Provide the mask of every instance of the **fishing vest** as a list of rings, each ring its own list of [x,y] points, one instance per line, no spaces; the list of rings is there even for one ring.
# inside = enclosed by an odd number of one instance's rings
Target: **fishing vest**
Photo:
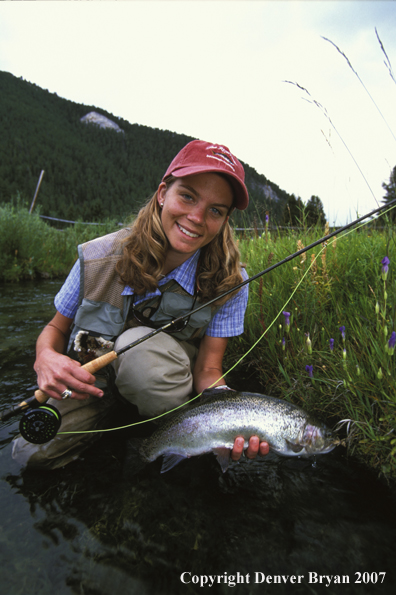
[[[141,325],[133,315],[132,309],[133,295],[121,295],[125,286],[116,270],[116,265],[123,253],[123,241],[131,231],[126,228],[77,246],[80,262],[80,282],[79,305],[73,324],[69,345],[69,349],[73,346],[75,337],[80,330],[88,331],[91,336],[100,336],[107,340],[114,340],[127,328]],[[201,304],[200,299],[192,296],[175,281],[171,280],[159,288],[161,295],[144,301],[135,306],[144,316],[148,310],[155,312],[150,317],[150,326],[158,328],[187,313]],[[187,325],[179,332],[172,332],[172,336],[180,340],[194,340],[201,338],[214,315],[220,308],[207,306],[190,316]]]

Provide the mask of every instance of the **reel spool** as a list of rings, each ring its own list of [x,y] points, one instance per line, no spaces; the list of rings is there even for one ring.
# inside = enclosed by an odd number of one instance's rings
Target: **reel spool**
[[[61,424],[61,416],[59,412],[53,405],[46,404],[39,407],[30,409],[23,414],[19,426],[20,433],[25,440],[34,444],[43,444],[51,440],[56,436]]]

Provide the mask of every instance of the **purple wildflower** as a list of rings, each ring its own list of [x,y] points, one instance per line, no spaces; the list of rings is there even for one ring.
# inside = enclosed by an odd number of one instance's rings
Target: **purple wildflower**
[[[389,266],[390,262],[389,258],[386,255],[382,260],[381,262],[382,266],[381,275],[383,280],[385,281],[387,277],[388,271]]]
[[[389,355],[393,355],[396,344],[396,332],[394,331],[393,331],[388,341],[388,350],[387,350]]]
[[[285,311],[283,311],[283,314],[285,318],[285,322],[286,332],[289,332],[290,324],[290,313]]]
[[[340,328],[339,326],[339,330],[341,333],[342,339],[344,343],[345,341],[345,326],[341,326]]]
[[[329,343],[330,351],[333,352],[334,346],[334,339],[332,338],[330,338]]]
[[[268,212],[265,216],[265,222],[267,226],[269,223],[269,215]]]
[[[394,331],[393,331],[390,338],[388,342],[389,348],[395,348],[396,344],[396,332]]]
[[[282,339],[282,349],[285,350],[285,348],[286,342],[284,336]]]
[[[306,365],[305,368],[306,372],[307,371],[309,375],[309,377],[313,378],[313,365]]]

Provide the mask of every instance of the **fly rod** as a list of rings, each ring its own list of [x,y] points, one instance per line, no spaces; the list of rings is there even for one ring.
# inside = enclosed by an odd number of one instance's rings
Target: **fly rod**
[[[249,278],[218,296],[198,306],[189,312],[178,317],[166,324],[152,331],[141,338],[118,350],[114,350],[95,359],[82,366],[82,368],[93,374],[115,360],[121,355],[130,349],[155,336],[159,333],[175,328],[177,324],[183,321],[202,309],[213,304],[220,299],[236,291],[255,280],[313,248],[318,245],[326,242],[334,236],[348,229],[366,219],[387,208],[396,203],[396,198],[385,205],[380,207],[323,237]],[[4,421],[20,413],[32,411],[39,409],[43,410],[47,410],[52,414],[54,409],[59,418],[54,420],[54,426],[60,426],[60,415],[56,408],[49,405],[44,406],[49,397],[38,388],[33,396],[6,410],[0,414],[0,421]],[[46,416],[47,412],[43,411]]]

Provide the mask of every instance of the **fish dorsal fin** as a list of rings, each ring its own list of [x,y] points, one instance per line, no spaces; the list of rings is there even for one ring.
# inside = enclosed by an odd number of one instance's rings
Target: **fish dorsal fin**
[[[212,397],[217,396],[223,391],[213,388],[208,388],[203,391],[199,399],[200,402],[202,402],[206,400],[207,399],[214,398]]]
[[[161,472],[162,473],[166,472],[170,470],[187,457],[182,455],[170,453],[168,454],[164,454],[162,463]]]
[[[217,458],[218,463],[219,463],[223,473],[227,471],[229,465],[230,457],[230,449],[223,447],[224,448],[220,447],[219,448],[213,449],[213,452]]]
[[[236,391],[228,389],[224,389],[213,387],[214,388],[209,388],[204,390],[201,395],[199,401],[199,402],[203,402],[206,400],[211,399],[215,397],[218,397],[227,393],[228,396],[235,394]]]
[[[298,453],[302,451],[304,447],[298,444],[295,444],[291,442],[286,439],[286,442],[289,449],[295,453]]]

